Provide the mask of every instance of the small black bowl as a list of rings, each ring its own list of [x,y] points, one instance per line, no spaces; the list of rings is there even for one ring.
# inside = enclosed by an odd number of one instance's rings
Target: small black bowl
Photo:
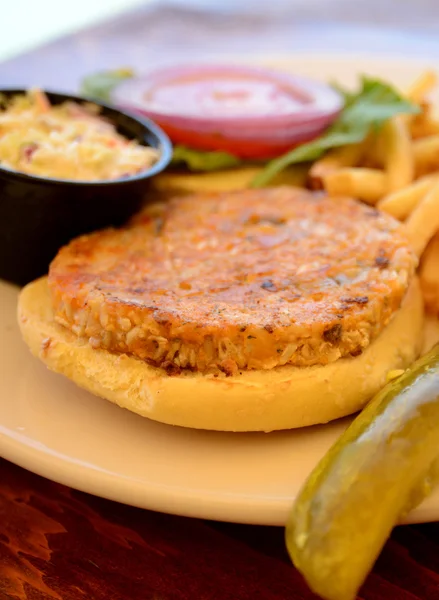
[[[147,197],[148,179],[165,169],[172,157],[172,145],[166,134],[149,119],[128,114],[93,100],[60,93],[46,92],[51,103],[56,105],[68,100],[82,103],[91,101],[101,107],[101,115],[110,120],[121,134],[130,139],[135,139],[140,143],[159,149],[160,157],[151,168],[133,176],[119,179],[92,182],[55,179],[29,175],[0,167],[0,278],[23,285],[47,272],[49,264],[61,246],[76,236],[104,227],[121,225],[138,210]],[[9,89],[0,91],[5,98],[25,93],[25,90]]]

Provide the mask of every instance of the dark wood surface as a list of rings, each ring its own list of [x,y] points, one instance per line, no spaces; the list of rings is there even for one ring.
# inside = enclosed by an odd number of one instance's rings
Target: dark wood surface
[[[296,600],[310,600],[314,597],[287,558],[281,529],[212,523],[148,512],[93,497],[45,480],[0,459],[0,600]],[[0,85],[38,85],[62,89],[76,89],[81,76],[95,69],[128,65],[140,68],[171,60],[215,56],[221,53],[263,54],[308,50],[399,52],[415,55],[439,56],[438,39],[419,32],[421,21],[432,29],[439,16],[438,4],[431,2],[431,19],[402,18],[403,5],[426,7],[429,0],[413,3],[398,1],[398,24],[417,25],[418,31],[406,32],[373,30],[366,24],[349,25],[337,23],[300,21],[297,9],[283,14],[252,12],[242,15],[164,5],[140,9],[110,22],[61,40],[0,65]],[[439,600],[439,524],[397,527],[382,553],[360,596],[364,600]],[[373,1],[366,3],[345,2],[345,7],[361,6],[365,17],[380,5],[383,10],[390,3]]]
[[[284,546],[282,529],[213,523],[144,511],[93,497],[48,481],[4,461],[0,461],[0,600],[240,600],[311,600],[315,597],[307,588],[301,577],[289,562]],[[359,597],[365,600],[439,600],[439,524],[398,527],[385,548]]]

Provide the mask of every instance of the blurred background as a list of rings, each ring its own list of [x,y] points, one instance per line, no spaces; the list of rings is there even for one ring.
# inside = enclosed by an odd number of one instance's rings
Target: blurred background
[[[428,58],[430,62],[439,60],[439,0],[77,0],[69,4],[52,0],[13,0],[3,12],[0,42],[0,82],[8,84],[32,84],[69,89],[83,74],[97,69],[128,65],[140,69],[163,62],[195,58],[199,61],[220,55],[238,53],[249,56],[299,52],[319,52],[367,54],[382,53]],[[39,47],[35,57],[35,70],[39,80],[22,82],[21,74],[24,63],[19,55],[26,52],[26,73],[32,66],[32,50]],[[72,49],[79,58],[76,65],[70,65],[68,74],[63,67]],[[57,40],[66,35],[69,41],[58,45]]]

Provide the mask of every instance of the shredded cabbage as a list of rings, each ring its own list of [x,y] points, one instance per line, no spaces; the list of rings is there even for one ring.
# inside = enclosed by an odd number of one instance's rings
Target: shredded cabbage
[[[15,96],[2,102],[4,109],[0,111],[0,163],[1,167],[37,176],[82,181],[111,180],[130,176],[147,169],[155,163],[158,157],[158,149],[140,145],[137,141],[128,139],[118,133],[114,125],[99,115],[99,107],[93,103],[81,104],[68,101],[52,107],[45,93],[38,89],[33,89],[24,94]]]

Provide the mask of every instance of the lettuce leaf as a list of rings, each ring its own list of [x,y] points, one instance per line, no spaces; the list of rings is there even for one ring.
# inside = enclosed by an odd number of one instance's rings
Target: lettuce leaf
[[[376,131],[389,119],[398,114],[419,112],[419,107],[411,103],[402,96],[390,85],[380,80],[362,76],[360,90],[355,94],[346,91],[339,86],[336,87],[345,98],[345,106],[334,123],[327,130],[322,136],[308,143],[304,144],[269,162],[266,166],[254,179],[251,184],[252,187],[262,187],[269,183],[276,175],[290,165],[318,160],[327,150],[364,141],[371,132]]]
[[[80,94],[92,99],[104,102],[111,103],[111,93],[123,80],[131,78],[134,76],[134,72],[128,68],[121,68],[116,70],[99,72],[87,76],[81,81],[80,90]]]
[[[227,152],[221,151],[205,151],[192,149],[182,145],[174,146],[172,162],[173,165],[179,165],[183,164],[191,171],[205,172],[231,168],[240,165],[243,161],[239,158]]]

